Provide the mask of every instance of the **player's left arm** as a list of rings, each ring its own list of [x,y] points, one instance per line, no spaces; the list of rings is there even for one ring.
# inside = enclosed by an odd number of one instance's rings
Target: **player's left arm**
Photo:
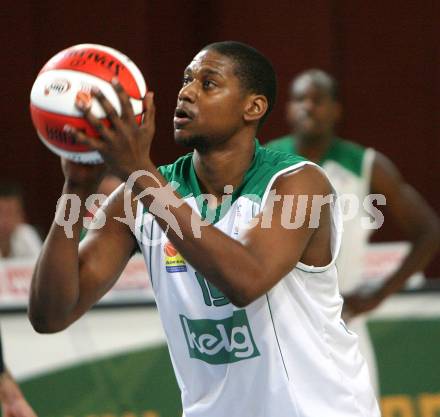
[[[371,193],[382,194],[386,197],[387,208],[393,220],[403,232],[411,244],[411,248],[398,269],[390,276],[386,280],[384,285],[371,295],[365,297],[357,296],[348,297],[344,300],[349,309],[356,310],[355,313],[359,313],[373,309],[389,296],[401,289],[412,274],[423,269],[430,261],[438,249],[440,241],[440,223],[438,217],[422,196],[410,185],[405,181],[396,167],[387,157],[380,153],[376,153],[372,171],[371,186]]]
[[[216,228],[212,225],[205,225],[200,228],[200,237],[194,235],[194,219],[200,219],[185,202],[178,207],[169,206],[169,210],[179,226],[180,235],[173,229],[169,230],[168,237],[176,248],[191,265],[230,299],[232,303],[238,306],[245,306],[267,292],[274,286],[301,261],[307,264],[321,266],[326,265],[331,261],[330,238],[330,208],[328,204],[316,204],[315,196],[325,197],[332,193],[331,187],[326,177],[318,168],[309,165],[289,174],[284,174],[274,184],[273,189],[278,197],[273,199],[273,204],[267,203],[260,214],[252,219],[250,228],[236,241]],[[152,186],[150,177],[140,177],[135,184],[136,195]],[[148,171],[161,180],[163,187],[167,184],[154,167],[149,167]],[[141,198],[144,205],[149,207],[154,198],[151,194]],[[155,218],[164,231],[169,224],[162,218]],[[162,201],[163,207],[167,201]],[[302,204],[301,199],[307,203]]]

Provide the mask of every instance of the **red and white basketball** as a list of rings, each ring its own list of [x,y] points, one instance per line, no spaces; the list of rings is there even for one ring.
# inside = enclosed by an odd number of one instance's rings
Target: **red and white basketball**
[[[58,155],[79,163],[92,164],[103,162],[99,152],[93,151],[87,147],[76,142],[69,133],[64,130],[65,125],[70,125],[93,137],[98,137],[97,133],[83,117],[81,112],[76,108],[75,103],[77,97],[91,100],[91,111],[108,125],[104,112],[97,100],[91,98],[90,93],[92,87],[99,88],[120,115],[121,108],[119,100],[111,84],[112,78],[117,77],[120,83],[128,94],[138,123],[142,122],[143,108],[143,99],[147,90],[145,81],[139,69],[127,56],[112,48],[95,44],[79,44],[66,49],[60,52],[48,61],[41,70],[32,87],[30,101],[30,110],[33,123],[39,137],[48,148]]]

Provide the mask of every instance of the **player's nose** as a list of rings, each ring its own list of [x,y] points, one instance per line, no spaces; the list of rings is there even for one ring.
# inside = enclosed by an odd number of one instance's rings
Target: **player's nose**
[[[178,97],[178,101],[187,101],[193,103],[194,103],[197,97],[197,93],[194,81],[183,86],[179,92]]]
[[[308,98],[304,100],[302,104],[303,106],[303,108],[306,112],[311,113],[313,110],[315,106],[315,103],[313,99]]]

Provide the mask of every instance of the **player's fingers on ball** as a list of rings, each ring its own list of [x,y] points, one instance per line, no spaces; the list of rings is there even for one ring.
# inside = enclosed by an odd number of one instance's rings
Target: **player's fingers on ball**
[[[85,145],[93,149],[100,151],[104,150],[105,144],[103,141],[95,138],[90,137],[81,132],[77,132],[76,139],[78,143]]]
[[[85,118],[102,139],[107,142],[111,141],[112,135],[112,131],[107,127],[104,124],[100,119],[93,115],[89,108],[88,110],[84,111],[84,116]]]
[[[84,145],[94,148],[100,147],[101,150],[104,144],[105,143],[101,140],[96,139],[88,136],[84,133],[67,124],[67,125],[64,126],[64,131],[70,135],[77,142]]]
[[[154,123],[155,117],[154,93],[152,92],[148,92],[145,97],[144,102],[145,113],[144,118],[143,124],[147,124]]]
[[[105,112],[108,119],[115,128],[119,130],[123,129],[123,125],[121,119],[118,114],[115,108],[105,96],[102,91],[95,87],[92,87],[92,96],[96,98]],[[89,111],[90,115],[92,113]],[[86,109],[89,110],[91,109]]]
[[[134,116],[133,108],[130,102],[129,96],[122,86],[119,81],[115,76],[111,81],[113,87],[118,97],[121,104],[121,117],[125,120],[129,120],[136,124]]]

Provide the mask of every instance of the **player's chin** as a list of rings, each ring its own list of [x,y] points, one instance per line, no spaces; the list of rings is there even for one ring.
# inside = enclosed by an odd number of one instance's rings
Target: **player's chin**
[[[186,145],[190,140],[192,135],[186,130],[184,129],[175,128],[174,131],[174,138],[176,143],[182,145]]]
[[[189,132],[182,129],[174,129],[174,135],[175,143],[186,147],[193,148],[205,148],[207,144],[206,136],[202,135],[194,134],[193,132]]]

